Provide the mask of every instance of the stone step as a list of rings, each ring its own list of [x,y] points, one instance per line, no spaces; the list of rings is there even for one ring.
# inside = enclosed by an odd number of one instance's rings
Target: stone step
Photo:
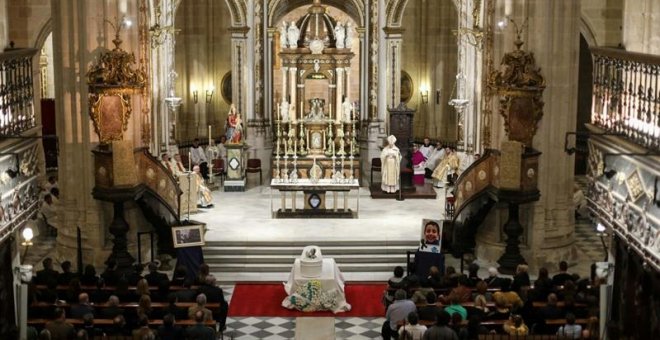
[[[300,256],[303,248],[298,246],[284,246],[280,247],[274,246],[212,246],[205,245],[204,250],[205,256],[210,255],[284,255]],[[380,254],[405,255],[407,251],[416,249],[415,245],[403,245],[401,246],[320,246],[323,256],[333,256],[347,254],[352,254],[356,255],[365,254]]]
[[[232,275],[232,273],[276,272],[283,273],[287,273],[291,271],[292,263],[285,264],[261,263],[229,263],[225,264],[215,263],[208,263],[211,272],[216,273],[222,273],[228,275]],[[395,266],[405,266],[405,261],[397,263],[337,263],[341,272],[392,272]]]
[[[376,241],[352,240],[313,240],[300,241],[207,241],[205,244],[204,249],[216,247],[295,247],[302,248],[309,245],[316,245],[322,248],[327,247],[331,248],[334,247],[403,247],[407,246],[418,247],[418,241],[402,240],[380,240]]]
[[[209,264],[216,263],[220,264],[227,263],[231,264],[246,263],[269,263],[274,264],[279,263],[286,264],[290,266],[293,262],[301,254],[273,255],[263,255],[259,254],[255,255],[216,255],[204,254],[204,261]],[[401,254],[339,254],[330,256],[338,263],[398,263],[406,261],[406,253]],[[328,256],[325,252],[323,256]]]

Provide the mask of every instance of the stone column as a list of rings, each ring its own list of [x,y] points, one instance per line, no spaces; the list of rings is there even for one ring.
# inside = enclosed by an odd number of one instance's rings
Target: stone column
[[[394,107],[398,106],[401,100],[400,94],[401,90],[400,73],[401,75],[401,53],[403,28],[384,27],[386,46],[385,51],[386,65],[387,89],[386,93],[387,107]]]
[[[95,174],[92,154],[91,150],[98,145],[98,138],[90,122],[88,99],[88,86],[84,75],[93,59],[97,57],[99,50],[105,48],[112,48],[113,30],[103,23],[103,19],[114,20],[121,15],[117,1],[103,3],[91,2],[84,0],[73,0],[69,1],[57,1],[52,3],[54,63],[56,90],[56,122],[60,151],[59,172],[66,175],[60,177],[59,217],[61,226],[58,231],[56,250],[58,259],[63,260],[75,260],[76,248],[76,227],[80,227],[82,232],[84,259],[86,264],[101,265],[109,253],[108,246],[112,245],[111,238],[105,239],[112,217],[112,204],[95,200],[91,194],[95,184]],[[149,224],[138,210],[135,204],[126,205],[125,216],[128,223],[133,229],[129,233],[128,248],[130,252],[135,251],[134,244],[136,226],[145,229],[149,228]],[[137,146],[140,142],[140,131],[141,109],[139,96],[133,96],[133,112],[123,139],[132,140]],[[137,30],[123,30],[120,37],[123,41],[122,48],[127,51],[137,53]],[[137,13],[136,3],[130,3],[128,13]],[[98,13],[103,13],[106,17],[99,17]],[[81,51],[93,51],[89,53],[81,53]]]
[[[244,122],[250,118],[244,114],[248,113],[248,108],[246,100],[248,94],[246,89],[249,89],[248,79],[245,70],[250,69],[247,63],[247,55],[249,52],[247,46],[247,35],[249,31],[249,27],[245,26],[246,27],[234,27],[230,29],[232,38],[231,44],[232,52],[231,63],[232,61],[232,103],[235,104],[237,109],[243,116]]]
[[[574,261],[577,255],[575,245],[573,207],[572,200],[574,159],[565,153],[558,142],[563,140],[566,132],[574,131],[576,122],[580,7],[579,2],[549,1],[537,1],[529,0],[514,9],[513,18],[518,24],[522,24],[524,18],[529,18],[529,28],[523,33],[524,49],[533,52],[547,84],[544,94],[544,116],[540,123],[532,145],[542,153],[539,160],[538,187],[541,196],[538,202],[520,207],[521,213],[521,223],[525,229],[521,249],[524,257],[534,270],[541,266],[547,266],[552,272],[560,260]],[[505,213],[497,211],[493,214],[494,220],[487,220],[478,235],[478,256],[494,260],[503,253],[502,243],[496,244],[492,240],[500,240],[500,229],[485,227],[493,224],[501,227],[506,218]],[[495,39],[496,51],[508,52],[514,49],[513,44],[501,45],[502,36]],[[502,54],[495,54],[495,65],[499,64]],[[510,27],[506,32],[507,36],[515,34]],[[493,128],[502,128],[501,123],[497,124]],[[501,145],[500,139],[492,145]]]

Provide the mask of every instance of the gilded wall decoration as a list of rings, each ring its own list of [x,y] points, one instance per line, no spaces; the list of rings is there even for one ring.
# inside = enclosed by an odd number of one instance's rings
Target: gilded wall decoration
[[[628,192],[630,195],[633,202],[637,201],[645,193],[645,189],[640,175],[639,170],[635,169],[626,179],[625,181]]]
[[[542,95],[545,88],[545,80],[540,73],[540,69],[536,65],[533,53],[521,50],[522,42],[519,31],[515,42],[516,50],[505,54],[502,60],[503,70],[497,70],[489,75],[489,84],[500,97],[500,107],[499,112],[505,119],[505,130],[510,140],[521,142],[531,148],[533,138],[537,130],[537,126],[543,115],[543,106]]]

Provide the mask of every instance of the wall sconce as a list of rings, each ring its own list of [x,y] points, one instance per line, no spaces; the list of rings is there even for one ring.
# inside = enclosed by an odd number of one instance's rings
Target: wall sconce
[[[420,94],[422,103],[428,103],[429,96],[429,92],[427,87],[423,85],[420,89]]]
[[[192,90],[193,100],[193,101],[196,105],[198,102],[198,90]]]
[[[214,88],[213,86],[206,90],[206,102],[207,104],[211,103],[212,97],[214,93]]]

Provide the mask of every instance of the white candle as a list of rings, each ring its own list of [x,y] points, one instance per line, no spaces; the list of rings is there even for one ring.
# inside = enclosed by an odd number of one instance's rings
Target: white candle
[[[211,125],[208,125],[208,146],[211,146],[212,142],[212,136]]]
[[[190,150],[189,152],[189,158],[188,156],[189,161],[189,165],[188,170],[191,171],[192,171],[192,158]]]
[[[298,154],[297,153],[297,140],[294,140],[294,155]]]
[[[277,116],[275,117],[279,116],[280,118],[281,121],[284,118],[281,115],[280,109],[280,105],[281,104],[277,103]]]
[[[332,115],[332,108],[331,110],[332,106],[330,102],[328,105],[328,116],[331,120],[333,118]]]

